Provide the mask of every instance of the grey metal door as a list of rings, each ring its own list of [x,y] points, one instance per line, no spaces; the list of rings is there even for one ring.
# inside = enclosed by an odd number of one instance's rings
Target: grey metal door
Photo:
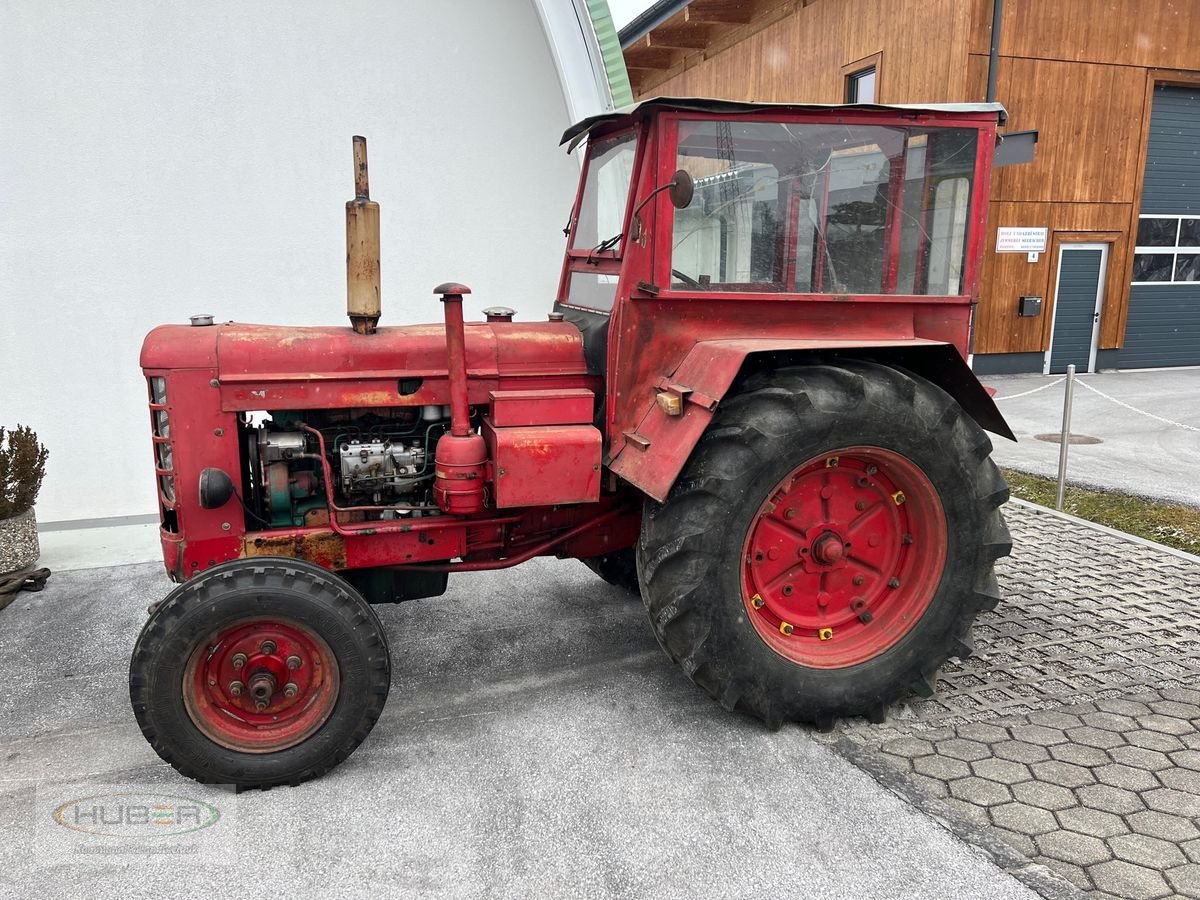
[[[1146,368],[1181,365],[1200,365],[1200,204],[1200,84],[1187,87],[1159,85],[1154,89],[1143,190],[1123,347],[1116,361],[1121,368]]]
[[[1060,251],[1057,285],[1053,312],[1051,344],[1045,358],[1044,372],[1050,374],[1064,373],[1070,363],[1074,363],[1078,372],[1089,372],[1094,370],[1107,255],[1107,244],[1062,244]]]

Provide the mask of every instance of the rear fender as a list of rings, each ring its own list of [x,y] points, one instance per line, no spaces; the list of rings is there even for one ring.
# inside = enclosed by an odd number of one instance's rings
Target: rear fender
[[[871,342],[740,340],[698,342],[673,372],[653,385],[654,391],[680,398],[683,413],[669,416],[658,403],[652,404],[635,431],[626,433],[624,446],[608,466],[613,472],[655,499],[663,502],[695,446],[711,420],[720,401],[728,394],[741,375],[747,371],[838,359],[868,360],[901,369],[930,381],[951,395],[983,429],[1015,441],[1015,437],[992,399],[953,345],[917,338],[904,340]]]

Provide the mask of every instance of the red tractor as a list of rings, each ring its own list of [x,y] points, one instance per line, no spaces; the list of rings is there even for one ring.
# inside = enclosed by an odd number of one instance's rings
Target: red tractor
[[[387,636],[370,604],[441,595],[449,573],[506,568],[540,555],[579,558],[605,579],[640,593],[663,650],[724,708],[758,717],[772,728],[793,720],[827,727],[839,716],[882,717],[888,704],[912,692],[928,696],[941,663],[970,653],[972,620],[999,599],[992,564],[1011,549],[1000,507],[1009,496],[984,431],[1013,436],[964,360],[983,256],[989,178],[1003,109],[995,104],[909,107],[781,105],[658,99],[578,123],[563,142],[588,144],[554,306],[546,321],[518,321],[506,307],[487,308],[485,322],[463,322],[464,284],[442,284],[445,324],[376,328],[380,313],[378,207],[369,199],[365,143],[355,138],[356,198],[347,204],[349,328],[213,324],[210,316],[154,329],[144,343],[164,558],[175,590],[153,609],[133,651],[130,674],[131,703],[144,734],[164,760],[197,780],[264,787],[318,777],[352,753],[378,719],[391,685]]]

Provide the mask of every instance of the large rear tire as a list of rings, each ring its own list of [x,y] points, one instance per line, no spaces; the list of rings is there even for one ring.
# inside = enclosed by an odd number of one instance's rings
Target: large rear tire
[[[722,405],[664,504],[647,501],[637,555],[644,599],[659,643],[693,680],[726,708],[758,716],[773,728],[792,720],[828,727],[836,717],[862,715],[881,721],[888,704],[910,693],[931,696],[937,668],[949,657],[971,654],[970,628],[979,611],[993,608],[1000,598],[992,566],[1012,545],[999,508],[1008,498],[1008,488],[990,458],[991,440],[951,397],[929,382],[895,369],[865,362],[841,361],[835,364],[790,368],[756,376]]]
[[[369,733],[383,709],[390,686],[390,659],[385,635],[376,613],[346,581],[316,565],[287,558],[232,561],[214,568],[181,585],[153,610],[134,647],[129,674],[131,704],[142,732],[160,756],[185,775],[205,783],[233,784],[241,788],[267,788],[282,784],[295,785],[325,773],[348,757]]]

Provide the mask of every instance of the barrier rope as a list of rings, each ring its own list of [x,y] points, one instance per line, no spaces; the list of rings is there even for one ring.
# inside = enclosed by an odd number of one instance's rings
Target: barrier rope
[[[1088,390],[1130,411],[1165,424],[1194,432],[1200,432],[1200,428],[1165,418],[1138,408],[1109,395],[1081,379],[1077,379],[1076,383]]]
[[[1055,386],[1065,381],[1065,378],[1060,378],[1055,381],[1021,393],[993,398],[997,401],[1013,399],[1030,395]]]

